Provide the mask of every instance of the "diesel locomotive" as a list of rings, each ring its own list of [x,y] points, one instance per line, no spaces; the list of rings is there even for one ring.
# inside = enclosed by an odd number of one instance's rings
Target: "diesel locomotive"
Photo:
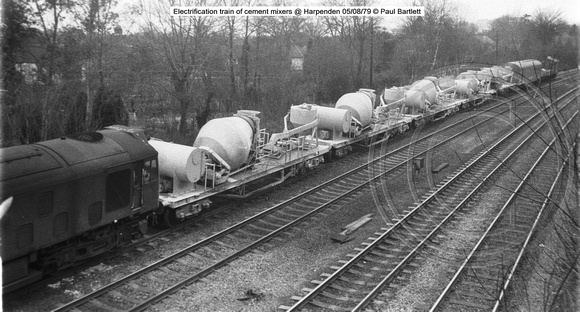
[[[149,145],[143,131],[126,127],[118,126],[96,132],[74,135],[28,145],[5,148],[1,150],[1,173],[2,197],[12,196],[13,202],[1,221],[1,252],[3,263],[3,291],[9,291],[39,279],[44,273],[65,268],[83,260],[130,242],[135,233],[146,233],[148,223],[141,216],[146,215],[158,208],[158,174],[157,151]]]

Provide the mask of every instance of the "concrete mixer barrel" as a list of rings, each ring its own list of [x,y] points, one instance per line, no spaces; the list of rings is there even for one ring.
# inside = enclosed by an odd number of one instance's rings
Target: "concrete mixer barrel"
[[[374,106],[375,97],[374,90],[368,89],[361,89],[357,92],[344,94],[337,102],[334,108],[345,109],[351,112],[352,116],[358,120],[362,125],[364,127],[369,125],[372,119],[372,115]]]
[[[466,79],[462,79],[460,80],[456,80],[456,84],[457,92],[464,95],[470,95],[476,93],[478,89],[477,84],[475,83],[471,80]]]
[[[158,153],[159,165],[159,172],[161,176],[169,178],[175,177],[182,181],[197,182],[204,173],[205,167],[205,157],[204,152],[194,147],[151,139],[149,143],[152,147],[156,149]]]
[[[424,80],[415,81],[411,86],[411,87],[408,92],[413,91],[420,91],[424,92],[424,96],[427,101],[432,104],[435,104],[436,99],[437,95],[437,89],[435,84],[433,81],[422,79]]]
[[[243,164],[247,162],[254,138],[255,127],[249,118],[242,116],[234,116],[232,117],[218,118],[209,121],[201,128],[193,145],[195,147],[208,147],[218,155],[234,170],[240,168]],[[216,163],[220,160],[212,158]]]

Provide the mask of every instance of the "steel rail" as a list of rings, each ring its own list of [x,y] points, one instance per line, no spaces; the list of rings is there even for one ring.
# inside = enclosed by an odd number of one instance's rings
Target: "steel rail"
[[[154,296],[144,301],[140,304],[128,311],[142,311],[146,309],[152,304],[161,300],[168,296],[172,293],[214,271],[224,265],[261,245],[305,220],[341,200],[358,191],[373,181],[378,179],[384,176],[407,163],[408,159],[401,162],[390,169],[348,190],[346,190],[340,195],[315,208],[311,211],[248,245],[242,249],[227,257],[217,263],[174,285]],[[366,167],[370,164],[370,162],[331,180],[340,183],[344,181],[344,177],[350,174]],[[462,133],[458,133],[439,143],[430,148],[435,148],[456,137]],[[301,194],[285,202],[279,204],[274,207],[280,206],[299,198]],[[409,144],[394,151],[395,152],[407,147],[411,144]],[[426,153],[428,149],[418,154],[419,155]],[[313,193],[310,190],[303,194]],[[468,128],[468,130],[475,126],[479,125],[480,123]],[[425,139],[431,135],[429,135],[420,139]],[[448,126],[443,129],[448,129]],[[520,127],[525,124],[524,122]],[[376,159],[371,162],[375,162]]]
[[[366,254],[366,251],[371,249],[381,241],[383,237],[392,231],[397,228],[420,208],[420,206],[425,204],[432,200],[436,194],[436,192],[423,201],[422,205],[419,205],[400,220],[394,225],[384,234],[362,251],[360,252],[338,270],[331,275],[321,284],[310,291],[311,292],[287,310],[294,310],[298,309],[309,302],[312,296],[313,298],[317,293],[322,291],[325,287],[325,285],[335,280],[340,275],[351,267],[351,264],[355,262]],[[443,189],[459,176],[459,174],[445,183],[446,184],[439,189]],[[519,127],[510,133],[514,133],[527,123],[522,123]],[[534,116],[530,117],[526,122],[540,114],[540,111]],[[492,148],[488,149],[491,150],[501,142],[497,142]],[[476,162],[475,161],[470,163],[469,167]],[[396,267],[393,271],[394,272],[400,267]],[[508,134],[504,137],[507,138]],[[482,155],[478,159],[484,156]],[[421,245],[425,242],[424,240]],[[521,147],[523,143],[519,146]],[[513,153],[509,156],[513,155]]]
[[[409,254],[396,268],[392,270],[390,274],[388,275],[362,300],[359,303],[352,311],[361,311],[392,279],[394,275],[398,274],[400,271],[415,255],[427,242],[439,232],[440,228],[454,217],[455,213],[465,205],[487,181],[489,178],[502,168],[505,162],[516,154],[527,142],[529,140],[533,138],[534,133],[532,133],[521,143],[503,160],[466,196],[449,214],[446,218],[441,221]],[[386,233],[377,239],[379,242],[385,235]],[[443,186],[439,189],[442,189],[446,186]],[[542,126],[546,125],[545,122]],[[453,178],[455,180],[457,176]]]
[[[523,257],[524,253],[532,238],[532,236],[540,220],[540,216],[541,216],[548,205],[550,201],[549,199],[552,195],[555,189],[555,187],[565,167],[565,165],[563,165],[560,170],[551,187],[541,208],[537,218],[535,219],[531,229],[524,242],[523,247],[517,257],[507,277],[496,302],[493,309],[494,312],[498,310],[501,303],[504,299],[505,294],[521,261]],[[569,159],[570,154],[568,154]]]
[[[388,277],[385,277],[381,283],[370,293],[351,311],[359,311],[367,305],[385,285],[387,282]],[[515,152],[523,146],[525,142],[522,142],[506,159],[515,155]],[[561,96],[559,99],[562,99],[573,91],[577,90],[580,87],[578,87]],[[565,126],[567,126],[570,121],[577,115],[577,111],[570,120],[569,119]],[[458,207],[468,200],[466,197],[458,206]],[[526,140],[526,141],[534,136],[534,133],[531,133],[529,137]],[[433,236],[431,235],[438,230],[436,228],[429,236]],[[476,187],[478,188],[486,181],[482,181],[482,183]],[[420,243],[426,242],[429,237],[428,237]],[[546,151],[550,149],[551,143],[546,149]],[[565,105],[568,105],[572,101],[568,101]],[[487,176],[486,179],[492,174],[495,170]],[[543,125],[548,124],[546,120]],[[557,139],[555,138],[552,140],[554,141]],[[471,196],[473,192],[468,195]],[[511,198],[515,194],[512,194]],[[453,210],[455,211],[457,209],[457,208]],[[502,163],[503,165],[503,160]]]
[[[136,248],[139,246],[146,245],[150,242],[164,237],[173,233],[175,229],[181,229],[193,223],[199,222],[199,219],[192,219],[186,221],[171,229],[164,230],[141,239],[124,248]],[[431,133],[424,137],[420,138],[421,141],[450,129],[462,123],[470,121],[467,119],[463,119],[458,122],[440,129],[435,133]],[[82,264],[76,268],[84,268],[89,267],[106,259],[106,257],[98,257]],[[477,115],[470,116],[472,119],[481,115],[483,115],[505,104],[500,102],[499,104],[489,107],[482,111],[477,111]],[[64,275],[52,277],[43,281],[47,284],[60,278],[75,274],[72,272],[68,271]],[[203,219],[211,217],[219,212],[219,210],[214,210],[207,214],[201,216]],[[410,143],[398,149],[390,152],[388,156],[410,146]],[[523,96],[519,94],[515,94],[513,99],[506,99],[504,100],[514,101]],[[503,114],[511,108],[505,108],[505,109],[496,114]],[[115,256],[120,254],[118,251],[113,250],[111,255]],[[491,118],[489,118],[474,125],[472,128],[485,122]],[[480,104],[476,106],[484,105],[486,99]],[[369,163],[362,165],[367,167]],[[468,132],[469,129],[463,130]],[[416,143],[420,143],[420,141],[416,141]],[[492,98],[487,100],[493,100]],[[357,171],[357,168],[353,169]]]
[[[479,250],[483,243],[489,236],[493,228],[495,228],[504,213],[516,198],[523,187],[528,184],[528,180],[534,171],[551,149],[551,146],[556,143],[556,138],[554,138],[542,153],[522,180],[509,198],[499,211],[491,223],[486,229],[458,269],[439,297],[429,310],[434,311],[438,309],[451,290],[458,280],[461,275],[473,259],[475,255]],[[526,245],[529,240],[534,229],[538,222],[544,207],[546,206],[549,201],[549,196],[546,197],[541,209],[536,218],[533,226],[526,239]],[[578,112],[575,112],[565,125],[565,128],[575,118]],[[558,179],[556,178],[552,184],[549,193],[551,193]],[[564,163],[556,177],[559,177],[565,163]],[[519,255],[518,259],[520,258],[525,248],[525,244]],[[566,159],[566,161],[569,157],[569,153]],[[505,289],[507,288],[507,281]]]
[[[152,304],[161,300],[168,296],[172,293],[218,269],[220,267],[224,265],[261,245],[305,220],[318,213],[339,201],[358,191],[373,181],[378,179],[385,175],[406,164],[408,160],[404,160],[390,169],[348,190],[344,190],[342,194],[317,207],[293,221],[266,235],[243,248],[237,251],[233,254],[221,260],[217,263],[177,283],[160,293],[151,297],[128,311],[142,311],[146,309]],[[331,180],[340,183],[344,181],[343,177],[364,167],[368,166],[368,164],[359,167]],[[444,141],[431,147],[436,147],[445,143]],[[302,194],[288,200],[288,202],[302,195]],[[280,206],[287,203],[286,201],[275,206]],[[457,136],[455,135],[448,138],[448,141]],[[405,145],[396,151],[406,147]],[[306,194],[312,192],[307,190]],[[168,262],[174,261],[170,259]],[[426,153],[427,151],[418,154]]]
[[[182,257],[193,251],[208,245],[232,233],[248,224],[261,219],[270,214],[291,203],[299,200],[310,194],[313,194],[336,182],[339,183],[347,177],[367,168],[371,163],[375,163],[387,157],[393,157],[398,153],[404,153],[404,150],[413,145],[424,141],[433,136],[454,128],[452,127],[469,121],[465,119],[420,138],[420,141],[411,142],[381,157],[372,160],[362,165],[332,179],[323,184],[299,194],[268,209],[244,220],[224,230],[214,234],[184,249],[151,264],[139,270],[105,286],[102,288],[70,302],[52,311],[64,311],[84,304],[95,298],[107,293],[112,289],[122,286],[129,280],[133,280],[139,277],[157,269],[159,267],[172,262],[177,258]],[[491,117],[474,125],[463,131],[468,131],[492,118]],[[474,116],[478,116],[503,104],[498,104]],[[394,168],[405,164],[408,160],[407,158]],[[447,139],[450,140],[462,133],[457,133]],[[365,185],[369,183],[368,181],[360,185]],[[444,141],[438,145],[444,144]],[[333,203],[338,200],[329,202]]]
[[[363,169],[371,163],[379,161],[380,157],[366,164],[354,169],[331,180],[324,184],[298,195],[267,210],[243,221],[231,227],[202,240],[191,246],[173,254],[123,278],[105,286],[101,289],[96,291],[54,310],[55,311],[62,311],[79,306],[109,292],[110,290],[124,285],[127,281],[137,279],[137,278],[155,270],[159,267],[172,263],[176,259],[182,257],[191,252],[216,241],[218,239],[224,237],[240,228],[277,210],[281,207],[302,198],[308,194],[312,194],[318,191],[324,187],[341,180],[345,177]],[[345,195],[332,200],[324,205],[292,222],[271,233],[267,236],[263,237],[254,243],[225,258],[221,261],[199,272],[194,276],[183,281],[177,286],[169,288],[172,291],[190,283],[206,275],[245,253],[291,227],[323,209],[322,207],[326,207],[346,197]],[[353,189],[344,195],[350,194],[379,177],[375,177]],[[382,157],[386,158],[412,145],[412,142]],[[451,128],[453,125],[421,138],[421,141]],[[147,304],[159,300],[160,296],[151,297]],[[456,125],[465,122],[465,120],[453,124]],[[409,160],[404,160],[399,166],[406,163]],[[485,121],[483,121],[469,128],[470,129]],[[134,310],[142,309],[138,307]]]

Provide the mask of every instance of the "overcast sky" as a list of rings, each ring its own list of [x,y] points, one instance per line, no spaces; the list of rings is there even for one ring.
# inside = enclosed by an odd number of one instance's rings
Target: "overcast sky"
[[[547,10],[552,12],[556,11],[561,13],[561,17],[569,24],[576,24],[580,27],[580,0],[446,0],[457,7],[461,16],[466,20],[481,26],[486,25],[485,21],[489,21],[507,14],[515,16],[532,15],[539,10],[543,11]],[[376,0],[373,6],[384,7],[411,6],[414,0]],[[287,5],[292,6],[320,6],[326,0],[286,0]],[[402,18],[396,17],[385,17],[383,26],[384,25],[389,29],[395,28],[401,24]],[[119,8],[126,8],[141,1],[157,1],[155,0],[119,0]],[[269,2],[273,4],[274,0],[259,0],[258,2],[265,3],[267,7]],[[339,1],[341,4],[350,2],[349,1]]]
[[[457,6],[460,15],[468,21],[479,25],[483,25],[485,20],[489,21],[507,14],[517,16],[522,16],[525,14],[532,15],[539,10],[555,12],[561,12],[561,17],[569,24],[575,24],[580,26],[580,0],[447,0]],[[413,1],[411,0],[378,0],[379,6],[409,6]],[[385,21],[388,28],[399,25],[399,20],[394,18],[390,21]],[[302,1],[296,1],[302,3]]]
[[[506,14],[518,16],[522,16],[526,14],[532,15],[539,10],[545,11],[560,12],[562,13],[561,17],[569,24],[576,24],[580,27],[580,0],[487,0],[479,1],[467,0],[459,1],[455,0],[459,5],[464,7],[465,12],[465,16],[470,22],[473,17],[474,20],[481,19],[494,19]]]

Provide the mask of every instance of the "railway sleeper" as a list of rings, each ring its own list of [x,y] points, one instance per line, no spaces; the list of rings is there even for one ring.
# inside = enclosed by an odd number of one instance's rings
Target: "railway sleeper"
[[[206,252],[210,255],[217,258],[220,257],[224,257],[228,255],[227,252],[225,252],[215,247],[217,247],[218,246],[214,246],[214,248],[212,248],[208,246],[205,246],[200,249]]]
[[[185,260],[186,259],[181,258],[179,258],[175,259],[176,262],[182,265],[187,266],[191,264],[189,263]]]
[[[365,270],[369,270],[374,271],[378,273],[384,273],[386,270],[385,266],[378,266],[371,264],[370,265],[367,263],[356,263],[352,265],[354,266],[353,267],[359,268]]]
[[[338,306],[333,304],[329,304],[316,300],[312,300],[309,302],[312,306],[313,305],[320,308],[329,309],[333,311],[350,311],[350,309]]]
[[[148,287],[137,283],[138,282],[132,281],[126,285],[133,289],[138,291],[154,295],[155,294],[159,293],[158,292]]]
[[[327,291],[323,291],[318,294],[329,299],[336,300],[344,302],[352,302],[357,303],[363,298],[358,298],[347,296],[342,296],[333,294]]]
[[[296,218],[304,214],[304,211],[308,211],[314,209],[312,208],[317,207],[324,204],[325,203],[310,203],[297,202],[293,203],[294,207],[287,207],[284,212],[277,212],[279,213],[288,215],[292,217],[292,218]],[[293,212],[294,214],[289,213],[289,212]]]
[[[187,276],[183,274],[176,271],[172,270],[169,268],[165,266],[161,267],[158,269],[162,272],[172,276],[173,277],[183,278],[187,277]]]
[[[313,194],[314,195],[322,200],[329,200],[339,196],[342,195],[342,192],[334,191],[326,189],[324,189],[319,191],[318,191]]]
[[[343,287],[339,285],[335,284],[332,284],[327,286],[327,289],[332,289],[338,291],[350,293],[359,293],[359,291],[355,289]]]
[[[364,183],[368,181],[368,175],[364,175],[366,176],[353,176],[348,179],[353,182],[355,183],[353,184],[360,184]]]
[[[411,219],[407,220],[407,223],[413,225],[417,227],[424,227],[422,228],[429,226],[431,222],[427,222],[429,221],[424,219],[422,220],[418,220]]]
[[[410,213],[414,210],[414,206],[410,206],[412,207],[409,207],[405,209],[401,212],[404,215],[406,215]],[[421,203],[416,204],[418,205]]]
[[[141,302],[141,301],[132,297],[127,296],[123,294],[117,290],[113,290],[109,292],[110,295],[122,300],[128,302],[135,304],[140,304]]]
[[[449,240],[448,239],[447,237],[443,237],[442,235],[438,235],[428,241],[430,242],[429,243],[434,245],[439,246],[443,243],[444,243]]]
[[[433,196],[434,192],[433,191],[429,191],[429,192],[421,196],[421,200],[423,200],[418,204],[422,204],[424,200],[428,199],[429,197]]]
[[[500,242],[501,245],[505,242],[512,243],[513,245],[514,241],[522,240],[522,236],[521,233],[517,233],[510,230],[512,229],[505,229],[507,230],[503,232],[490,234],[488,239],[492,242],[494,241],[496,242]],[[509,226],[511,227],[511,223]]]
[[[167,286],[169,286],[174,283],[170,281],[167,277],[165,278],[160,278],[154,275],[150,274],[149,274],[144,277],[145,278],[149,280],[149,281],[163,284]]]
[[[291,209],[287,209],[284,211],[276,211],[276,214],[280,214],[284,216],[287,216],[292,219],[289,220],[293,220],[300,217],[304,215],[304,212],[302,211],[297,211],[294,209],[290,211],[287,211]],[[291,212],[295,212],[295,214],[289,213]],[[269,215],[269,217],[273,217],[273,215]],[[311,205],[309,208],[312,209]],[[281,219],[279,220],[283,220],[285,219]],[[290,221],[285,221],[288,222]]]
[[[492,245],[500,245],[498,246],[507,245],[505,244],[510,245],[515,247],[523,245],[522,244],[522,242],[506,240],[503,240],[490,238],[489,240],[488,238],[488,243],[492,243]]]
[[[483,300],[494,301],[497,299],[492,296],[485,293],[470,292],[461,288],[456,288],[455,290],[454,288],[454,293],[460,296],[470,297],[474,297]]]
[[[371,278],[377,277],[375,275],[368,273],[363,272],[352,268],[351,268],[347,271],[350,273],[355,275],[360,276]]]
[[[518,222],[513,223],[515,224],[511,224],[511,226],[510,231],[514,233],[516,235],[527,235],[531,226],[530,224],[522,224]]]
[[[463,259],[464,256],[462,255],[451,255],[448,253],[446,247],[442,248],[437,244],[425,244],[424,247],[425,248],[434,252],[441,253],[445,253],[447,257],[451,256],[457,259],[458,260]]]
[[[357,279],[348,278],[343,276],[341,276],[337,279],[339,280],[347,283],[356,285],[360,286],[369,287],[375,287],[379,285],[379,282],[368,281]]]
[[[236,231],[247,237],[260,238],[264,236],[259,234],[253,233],[251,232],[243,229],[239,229]]]
[[[376,256],[380,258],[389,258],[393,257],[393,255],[386,253],[382,253],[375,250],[371,250],[373,251],[368,251],[370,252],[366,255],[371,255]]]
[[[414,227],[407,229],[402,229],[405,230],[410,233],[406,235],[411,237],[408,237],[405,239],[412,239],[417,240],[420,239],[416,237],[418,233],[419,235],[425,236],[431,232],[433,230],[429,228],[419,228]],[[423,238],[422,236],[421,239]]]
[[[211,263],[215,261],[215,260],[204,256],[199,254],[195,252],[193,252],[187,253],[194,258],[195,258],[203,262]],[[188,264],[191,265],[193,264]]]
[[[262,233],[268,234],[272,232],[272,230],[268,229],[269,228],[259,226],[255,224],[247,224],[246,226],[250,228],[254,229],[259,232]]]
[[[236,250],[239,249],[235,247],[220,240],[216,240],[218,241],[215,241],[215,243],[225,248]]]
[[[268,217],[272,219],[274,219],[278,221],[280,221],[283,223],[281,224],[286,224],[292,221],[292,219],[283,218],[279,216],[277,216],[274,214],[270,214]]]
[[[500,281],[504,279],[502,275],[500,270],[496,270],[494,269],[491,275],[490,272],[479,272],[477,273],[473,272],[469,272],[464,278],[464,280],[469,281],[475,281],[475,283],[479,283],[480,287],[484,287],[483,286],[481,282],[490,281],[494,283],[496,282],[494,281]],[[495,273],[497,274],[492,274]]]
[[[389,227],[383,227],[379,229],[383,231],[388,231],[389,229],[393,227],[394,223],[389,221],[385,222],[385,225]]]
[[[380,248],[388,250],[390,250],[393,248],[397,248],[395,247],[392,246],[397,246],[397,247],[401,244],[400,240],[392,237],[388,237],[386,238],[380,242],[380,244],[376,246],[376,248]]]
[[[480,291],[485,289],[487,285],[482,285],[482,283],[478,281],[473,281],[467,280],[463,279],[465,280],[460,281],[458,285],[466,286],[471,288],[472,289],[477,289]],[[496,290],[495,289],[495,286],[498,286],[494,284],[492,289]]]
[[[301,201],[309,203],[316,205],[321,205],[326,203],[327,202],[323,199],[320,199],[313,196],[308,196],[310,197],[302,198]]]
[[[473,308],[485,310],[489,310],[490,308],[490,306],[466,301],[462,300],[450,299],[448,301],[449,303],[454,305],[465,306]],[[463,309],[458,309],[461,310]]]
[[[123,312],[124,311],[123,309],[119,309],[110,305],[107,304],[96,298],[94,298],[88,302],[89,304],[94,306],[100,309],[103,309],[107,311],[119,312]]]
[[[396,256],[402,254],[406,254],[408,250],[404,250],[399,248],[394,247],[386,248],[383,246],[378,245],[370,252],[373,252],[377,250],[381,250],[387,253],[384,255],[387,257],[391,257]]]
[[[402,258],[393,256],[392,259],[396,259],[394,261],[392,260],[383,260],[368,258],[369,257],[364,258],[364,261],[373,265],[381,265],[386,266],[386,270],[391,270],[393,265],[393,262],[402,260]]]

